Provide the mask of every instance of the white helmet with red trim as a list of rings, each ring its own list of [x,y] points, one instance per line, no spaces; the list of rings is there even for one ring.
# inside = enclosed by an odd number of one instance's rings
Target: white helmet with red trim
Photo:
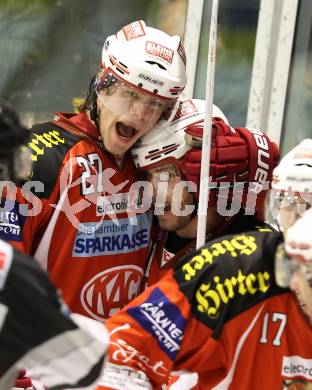
[[[115,35],[109,36],[104,43],[102,54],[102,65],[104,72],[104,76],[111,73],[144,92],[146,92],[158,97],[171,100],[178,98],[185,86],[186,82],[186,61],[184,48],[179,36],[171,36],[157,29],[146,26],[144,21],[140,20],[129,24],[125,26]]]
[[[284,234],[306,210],[311,207],[312,201],[312,139],[305,139],[288,153],[283,158],[277,167],[273,170],[272,188],[273,196],[270,201],[274,200],[273,206],[270,210],[273,218],[280,227]]]
[[[191,148],[186,142],[185,137],[185,130],[190,126],[204,126],[205,110],[206,105],[204,100],[198,99],[180,99],[177,103],[175,108],[169,119],[160,121],[154,128],[145,135],[135,144],[131,150],[135,166],[138,168],[146,170],[160,163],[174,163],[185,155]],[[217,106],[213,105],[213,109],[212,116],[220,118],[226,123],[228,122],[224,114]]]
[[[312,139],[305,139],[287,154],[283,158],[277,167],[273,170],[272,189],[277,191],[289,193],[312,194]]]

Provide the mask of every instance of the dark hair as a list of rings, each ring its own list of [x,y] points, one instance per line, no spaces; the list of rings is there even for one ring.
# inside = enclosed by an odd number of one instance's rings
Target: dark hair
[[[95,83],[97,76],[98,75],[94,75],[91,80],[89,85],[87,93],[86,98],[83,103],[79,104],[75,107],[79,112],[84,112],[93,110],[96,104],[96,99],[97,97],[95,89]]]
[[[0,154],[7,154],[9,150],[15,147],[27,143],[30,133],[21,123],[17,113],[11,106],[4,102],[0,100]]]
[[[105,79],[101,77],[103,74],[103,69],[98,69],[97,74],[93,76],[90,82],[88,89],[86,98],[83,103],[78,105],[75,108],[80,112],[92,111],[96,116],[97,103],[97,99],[96,88],[100,89],[105,90],[109,93],[110,88],[116,83],[117,79],[113,73],[109,73],[105,75]]]

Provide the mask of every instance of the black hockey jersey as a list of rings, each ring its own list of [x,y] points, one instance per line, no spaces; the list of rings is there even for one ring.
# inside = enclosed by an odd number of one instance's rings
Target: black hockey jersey
[[[38,379],[50,390],[85,386],[93,383],[98,376],[103,363],[107,341],[107,334],[102,324],[94,320],[81,318],[71,314],[60,298],[58,292],[50,282],[48,276],[34,260],[16,250],[9,244],[4,241],[0,240],[0,386],[1,390],[10,388],[19,368],[24,368],[32,373],[32,377]],[[85,331],[77,325],[76,319],[86,321],[94,329],[90,331]],[[100,333],[104,339],[98,340],[91,334],[93,330]],[[77,370],[77,366],[82,368]]]

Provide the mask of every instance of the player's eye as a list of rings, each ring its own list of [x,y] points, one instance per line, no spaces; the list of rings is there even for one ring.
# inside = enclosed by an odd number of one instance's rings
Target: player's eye
[[[133,90],[129,89],[125,91],[127,92],[125,93],[129,94],[127,95],[134,99],[138,99],[139,97],[138,93]]]
[[[155,108],[158,109],[158,108],[163,109],[165,106],[166,102],[162,101],[158,99],[154,99],[150,101],[150,105]]]

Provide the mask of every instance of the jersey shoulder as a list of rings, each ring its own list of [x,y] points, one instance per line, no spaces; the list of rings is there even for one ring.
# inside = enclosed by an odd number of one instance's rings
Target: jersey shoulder
[[[234,235],[227,235],[214,240],[192,255],[188,256],[178,263],[174,270],[174,277],[192,307],[193,314],[197,319],[215,330],[215,338],[219,335],[223,325],[234,317],[272,296],[284,293],[289,291],[280,288],[275,284],[274,269],[274,261],[276,249],[282,239],[282,235],[265,227]]]
[[[69,132],[52,122],[48,122],[35,125],[30,129],[31,134],[28,146],[31,152],[32,166],[32,171],[29,180],[32,181],[41,181],[44,185],[44,190],[37,195],[44,198],[49,197],[53,190],[62,164],[68,151],[81,141],[80,137]]]
[[[238,234],[239,233],[248,231],[253,230],[258,230],[266,228],[270,230],[275,230],[270,225],[265,222],[258,220],[255,215],[249,215],[245,214],[245,210],[240,210],[226,229],[224,233],[224,235]]]

